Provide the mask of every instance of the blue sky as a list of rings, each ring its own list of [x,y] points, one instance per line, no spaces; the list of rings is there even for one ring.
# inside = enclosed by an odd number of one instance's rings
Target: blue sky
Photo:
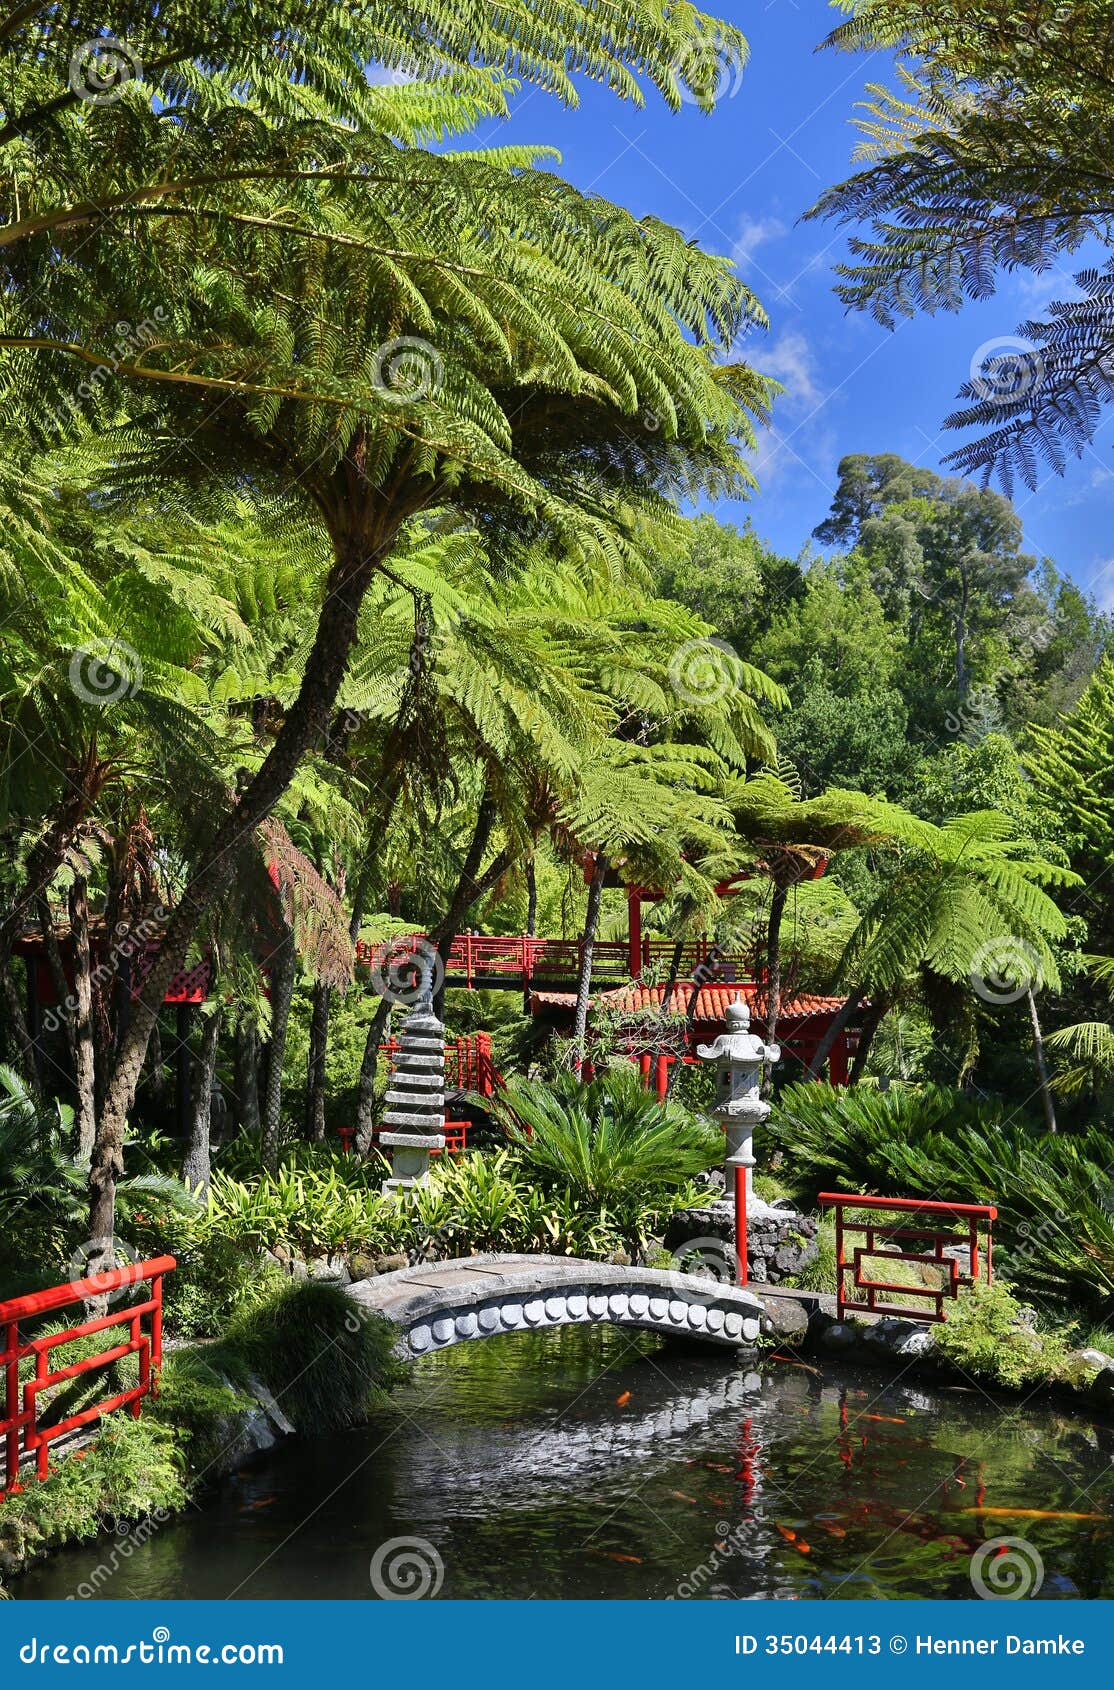
[[[1095,257],[1085,251],[1046,276],[1006,276],[995,299],[967,306],[960,314],[915,318],[889,333],[864,316],[848,315],[832,292],[832,267],[845,252],[845,237],[831,225],[798,223],[823,186],[848,174],[855,138],[851,112],[867,81],[886,78],[887,59],[813,50],[837,18],[824,0],[705,0],[705,8],[742,26],[751,44],[750,62],[711,117],[688,105],[676,116],[651,92],[642,111],[588,85],[579,110],[567,112],[542,93],[526,91],[518,98],[511,121],[484,132],[481,139],[550,142],[560,147],[568,179],[630,207],[668,219],[710,249],[733,255],[772,319],[770,333],[748,338],[744,354],[786,384],[759,465],[761,489],[747,506],[722,506],[720,515],[740,522],[749,513],[765,540],[794,555],[829,508],[839,458],[846,453],[892,451],[936,469],[959,438],[940,427],[981,348],[1014,335],[1018,322],[1040,314],[1047,300],[1072,294],[1071,273]],[[1114,608],[1114,421],[1109,415],[1090,452],[1061,479],[1048,473],[1035,495],[1017,492],[1027,550],[1051,557],[1108,608]]]

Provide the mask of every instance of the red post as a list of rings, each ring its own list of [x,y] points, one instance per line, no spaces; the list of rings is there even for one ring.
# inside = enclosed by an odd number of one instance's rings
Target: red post
[[[2,1494],[19,1490],[18,1479],[19,1452],[18,1335],[18,1323],[12,1322],[6,1328],[5,1368],[6,1380],[6,1402],[5,1413],[9,1426],[5,1442],[5,1481]]]
[[[659,1100],[664,1100],[668,1093],[668,1074],[670,1058],[664,1051],[657,1054],[655,1070],[655,1091]]]
[[[844,1087],[848,1084],[849,1072],[848,1049],[845,1035],[840,1035],[833,1046],[828,1060],[829,1080],[832,1085]]]
[[[748,1281],[747,1212],[747,1168],[736,1164],[734,1190],[735,1206],[736,1247],[738,1268],[738,1283],[742,1286],[746,1286]]]

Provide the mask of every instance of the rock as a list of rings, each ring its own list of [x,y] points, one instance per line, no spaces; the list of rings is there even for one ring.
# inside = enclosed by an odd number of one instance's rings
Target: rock
[[[857,1329],[849,1323],[837,1321],[821,1333],[819,1341],[822,1348],[833,1353],[844,1353],[857,1347],[859,1342],[859,1335]]]
[[[1101,1407],[1108,1410],[1114,1410],[1114,1361],[1111,1364],[1102,1368],[1091,1381],[1088,1390],[1088,1395]]]
[[[756,1197],[748,1209],[747,1234],[749,1277],[757,1283],[776,1284],[798,1276],[815,1260],[818,1252],[816,1223],[786,1207],[773,1206]],[[695,1240],[720,1240],[733,1245],[735,1237],[734,1202],[725,1198],[694,1209],[681,1211],[670,1218],[664,1237],[665,1247],[676,1256],[683,1255],[685,1244]]]
[[[1106,1368],[1114,1369],[1114,1357],[1094,1347],[1088,1347],[1071,1351],[1064,1360],[1072,1382],[1082,1386],[1088,1383],[1092,1375],[1099,1374]]]
[[[350,1254],[348,1258],[348,1268],[351,1282],[356,1283],[373,1276],[377,1271],[377,1258],[364,1252],[357,1251]]]
[[[863,1342],[869,1351],[889,1357],[922,1358],[931,1354],[935,1347],[933,1335],[929,1329],[917,1323],[894,1318],[885,1318],[865,1328]]]
[[[380,1255],[375,1259],[374,1270],[375,1274],[383,1274],[404,1269],[411,1265],[408,1255],[404,1252],[393,1253]]]
[[[352,1281],[347,1266],[343,1258],[339,1256],[316,1259],[307,1265],[307,1273],[309,1278],[319,1282],[347,1285]]]
[[[620,1248],[611,1253],[606,1259],[607,1263],[615,1266],[626,1267],[631,1265],[631,1258],[627,1252]]]
[[[284,1435],[295,1435],[296,1429],[279,1405],[272,1392],[256,1375],[251,1374],[248,1381],[249,1390],[259,1403],[276,1429]]]
[[[766,1300],[763,1328],[770,1335],[791,1341],[803,1341],[809,1329],[809,1318],[807,1310],[792,1297],[772,1295]]]

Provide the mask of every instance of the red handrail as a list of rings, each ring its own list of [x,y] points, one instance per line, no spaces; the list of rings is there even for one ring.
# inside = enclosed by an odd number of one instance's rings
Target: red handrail
[[[72,1281],[63,1285],[0,1302],[0,1331],[5,1335],[0,1361],[5,1377],[4,1409],[0,1429],[5,1458],[0,1498],[19,1490],[18,1476],[21,1454],[35,1453],[38,1478],[49,1477],[49,1445],[64,1434],[127,1405],[135,1419],[140,1417],[142,1397],[155,1394],[162,1357],[162,1279],[177,1266],[173,1256],[164,1256]],[[138,1356],[139,1384],[99,1401],[45,1428],[37,1423],[38,1397],[49,1387],[108,1366],[130,1354]],[[150,1281],[150,1297],[107,1314],[89,1318],[67,1329],[20,1343],[19,1323],[76,1304],[89,1303],[110,1293]],[[80,1338],[122,1326],[129,1327],[128,1338],[94,1355],[52,1370],[50,1352]],[[31,1359],[34,1375],[20,1383],[20,1364]],[[141,1323],[150,1316],[149,1332]]]
[[[840,1193],[820,1193],[818,1204],[834,1208],[836,1235],[837,1310],[840,1319],[854,1310],[946,1323],[944,1301],[957,1299],[961,1288],[973,1286],[984,1278],[980,1252],[980,1226],[985,1224],[985,1282],[989,1284],[993,1276],[992,1224],[998,1214],[996,1206],[923,1199],[888,1198]],[[945,1277],[945,1284],[936,1287],[904,1284],[874,1277],[864,1264],[888,1259],[933,1269]],[[964,1223],[962,1230],[942,1231],[939,1226],[895,1225],[846,1218],[846,1210],[888,1212],[900,1217],[926,1216]],[[878,1293],[901,1293],[904,1297],[925,1299],[935,1304],[934,1312],[877,1301]],[[967,1252],[967,1273],[961,1273],[954,1254],[944,1254],[957,1246]],[[847,1235],[863,1236],[865,1242],[853,1245],[849,1260],[845,1253]],[[851,1275],[851,1290],[866,1292],[865,1301],[850,1297],[847,1276]]]

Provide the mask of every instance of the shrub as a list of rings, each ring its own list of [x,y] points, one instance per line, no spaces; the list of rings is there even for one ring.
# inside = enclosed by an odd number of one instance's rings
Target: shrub
[[[785,1088],[768,1123],[767,1142],[781,1150],[806,1202],[827,1185],[888,1196],[924,1196],[953,1201],[995,1202],[1000,1210],[995,1234],[1001,1248],[1000,1263],[1027,1285],[1066,1301],[1106,1304],[1114,1292],[1114,1213],[1108,1208],[1111,1154],[1108,1137],[1097,1131],[1075,1135],[1038,1135],[1028,1123],[1003,1116],[1000,1106],[982,1104],[942,1087],[893,1087],[888,1093],[805,1083]]]
[[[999,1280],[988,1286],[984,1284],[963,1293],[949,1310],[947,1321],[933,1329],[937,1347],[956,1367],[969,1375],[1014,1389],[1030,1383],[1052,1383],[1063,1377],[1067,1348],[1064,1338],[1056,1333],[1031,1331],[1021,1319],[1022,1311],[1006,1282]]]

